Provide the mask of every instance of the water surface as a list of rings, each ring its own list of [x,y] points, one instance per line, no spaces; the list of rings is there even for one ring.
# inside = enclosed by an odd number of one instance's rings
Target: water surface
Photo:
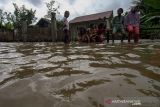
[[[69,46],[66,46],[61,43],[0,43],[0,107],[104,107],[108,106],[103,101],[109,97],[121,99],[125,97],[139,97],[137,98],[153,97],[157,99],[160,97],[160,42],[156,41],[145,41],[139,44],[129,44],[125,43],[123,44],[118,43],[114,44],[76,44],[74,43]]]

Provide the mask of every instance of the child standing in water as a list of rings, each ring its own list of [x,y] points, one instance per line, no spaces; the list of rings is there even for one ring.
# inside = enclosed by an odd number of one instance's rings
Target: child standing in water
[[[106,30],[106,26],[102,23],[101,22],[98,26],[97,35],[96,42],[102,43],[105,39],[105,36],[104,38]]]
[[[64,27],[63,25],[64,38],[64,43],[66,44],[70,42],[70,41],[69,38],[70,40],[69,35],[69,21],[66,19],[68,18],[70,14],[69,11],[65,11],[63,21],[63,23]]]
[[[97,30],[96,25],[92,24],[90,26],[90,35],[89,33],[90,37],[90,41],[92,42],[96,42],[96,39],[95,41],[97,34]]]
[[[134,42],[137,43],[139,42],[139,38],[140,30],[139,32],[140,20],[140,16],[137,12],[137,8],[135,7],[134,6],[126,17],[126,21],[125,19],[127,29],[129,34],[128,35],[128,42],[130,43],[131,36],[133,35],[134,39]]]
[[[113,31],[112,40],[114,44],[115,35],[118,33],[121,33],[122,35],[121,41],[122,43],[125,35],[124,24],[124,16],[122,16],[123,10],[122,8],[119,8],[117,11],[118,16],[115,16],[112,23],[113,23]]]

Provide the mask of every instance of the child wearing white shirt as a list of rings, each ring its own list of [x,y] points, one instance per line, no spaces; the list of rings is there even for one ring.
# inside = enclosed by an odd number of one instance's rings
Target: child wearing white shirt
[[[63,25],[64,38],[64,43],[66,44],[70,42],[69,39],[69,23],[67,19],[69,16],[70,15],[69,11],[65,11],[63,21],[64,27]]]

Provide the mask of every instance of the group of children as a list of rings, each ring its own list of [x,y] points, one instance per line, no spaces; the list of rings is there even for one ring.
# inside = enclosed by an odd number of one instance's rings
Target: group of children
[[[105,32],[106,26],[102,23],[97,26],[93,24],[92,23],[88,29],[82,28],[84,27],[79,28],[78,39],[79,42],[85,42],[89,43],[94,42],[102,42],[106,39],[105,38],[104,36],[106,31]]]
[[[113,18],[113,23],[112,21],[113,27],[113,34],[112,39],[114,43],[114,38],[116,34],[117,36],[117,33],[121,33],[122,34],[121,39],[121,41],[122,43],[125,37],[126,33],[128,33],[128,40],[129,44],[132,36],[133,36],[135,44],[136,43],[140,42],[139,41],[140,31],[139,32],[140,22],[140,15],[136,12],[138,12],[137,7],[133,7],[129,13],[125,16],[122,15],[123,11],[122,7],[121,9],[120,7],[117,12],[118,15]]]
[[[130,42],[132,35],[134,39],[135,44],[139,42],[139,37],[140,33],[139,29],[140,23],[140,17],[139,15],[136,7],[133,7],[129,13],[125,16],[121,15],[123,14],[123,9],[121,8],[118,9],[117,12],[118,15],[114,17],[112,23],[112,42],[114,43],[115,36],[118,36],[116,35],[121,34],[121,41],[122,43],[124,39],[126,34],[128,34],[128,42]],[[90,25],[89,28],[86,29],[82,27],[77,30],[79,30],[78,37],[78,41],[81,42],[85,42],[89,43],[94,42],[103,42],[105,39],[106,32],[107,32],[111,31],[110,29],[105,29],[108,27],[102,23],[97,26],[93,24]],[[69,43],[69,23],[67,19],[69,16],[69,11],[66,11],[64,15],[64,20],[63,18],[64,25],[63,29],[64,33],[64,41],[65,43]]]

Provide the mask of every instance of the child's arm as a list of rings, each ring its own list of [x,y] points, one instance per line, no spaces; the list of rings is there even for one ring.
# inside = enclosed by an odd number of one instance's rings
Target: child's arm
[[[128,15],[124,17],[124,27],[127,28],[128,24],[128,19],[129,21],[128,16]]]
[[[125,25],[125,18],[126,17],[122,16],[122,23],[124,27]]]

